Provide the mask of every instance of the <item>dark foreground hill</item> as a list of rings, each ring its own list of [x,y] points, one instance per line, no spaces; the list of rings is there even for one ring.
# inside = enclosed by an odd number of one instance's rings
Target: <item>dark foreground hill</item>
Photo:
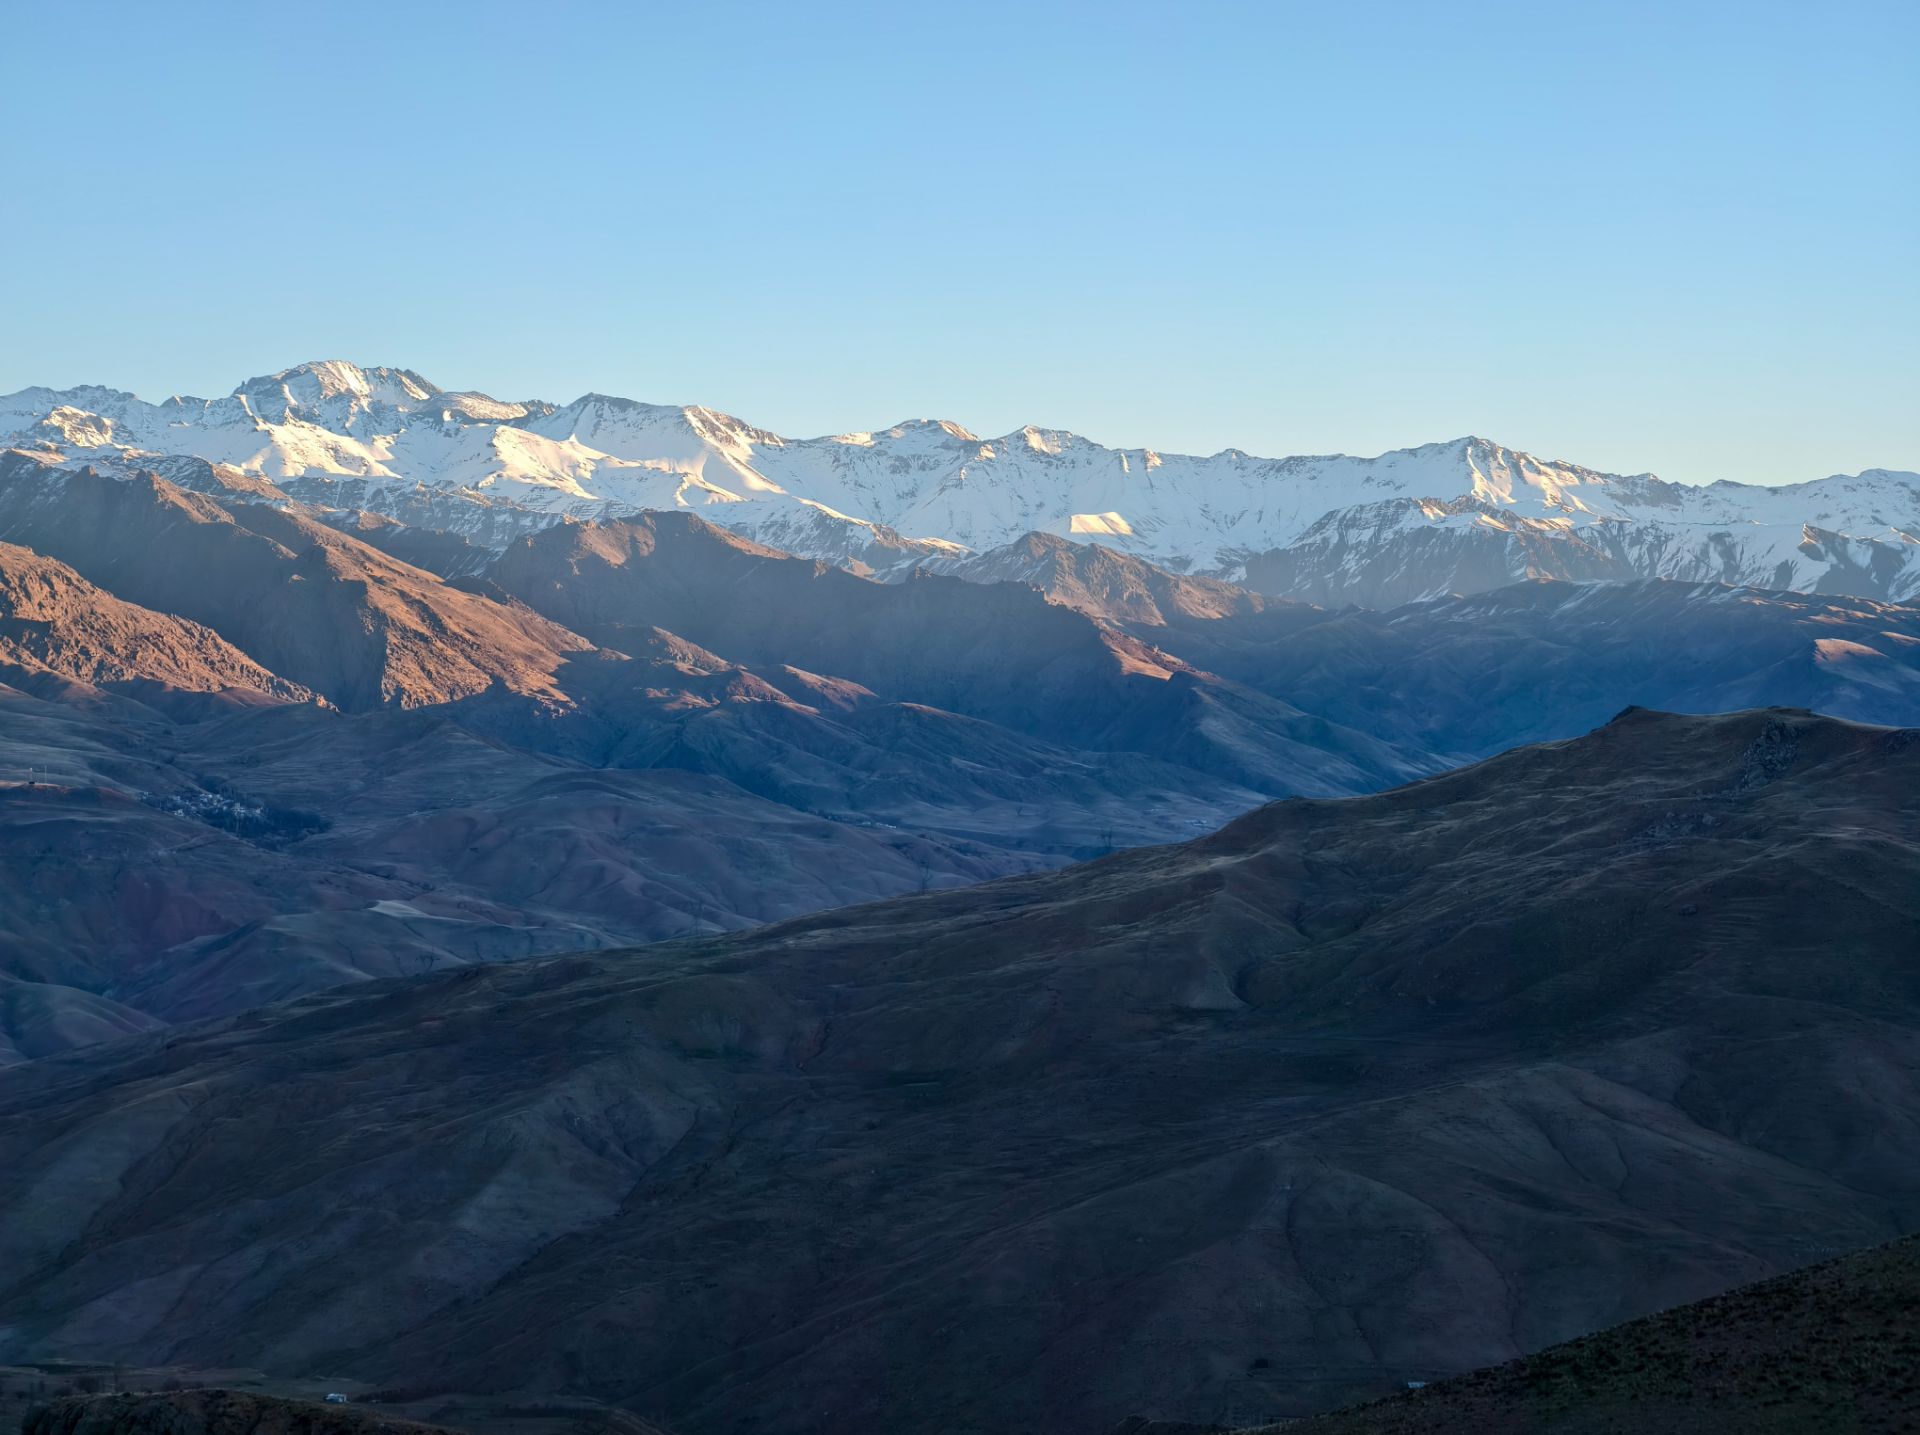
[[[1620,1326],[1407,1395],[1274,1428],[1290,1435],[1608,1435],[1652,1429],[1672,1435],[1788,1435],[1798,1432],[1876,1432],[1920,1428],[1920,1238],[1910,1238]],[[1131,1435],[1163,1435],[1151,1425],[1134,1425]]]
[[[1920,1227],[1920,735],[1774,710],[1695,720],[1633,710],[1585,738],[1526,749],[1377,797],[1275,803],[1204,839],[1055,872],[805,918],[743,935],[378,983],[19,1065],[0,1074],[0,1357],[228,1363],[452,1390],[542,1390],[615,1400],[693,1432],[1108,1430],[1126,1415],[1214,1419],[1224,1406],[1302,1414],[1496,1362]]]
[[[443,1429],[355,1406],[339,1406],[236,1391],[214,1389],[156,1393],[131,1393],[69,1397],[31,1410],[23,1421],[21,1435],[452,1435]]]

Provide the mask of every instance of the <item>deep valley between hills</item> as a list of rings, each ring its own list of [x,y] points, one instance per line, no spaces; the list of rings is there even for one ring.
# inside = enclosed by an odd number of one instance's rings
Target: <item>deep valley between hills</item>
[[[673,512],[604,514],[491,537],[298,500],[299,487],[206,461],[80,464],[19,450],[0,460],[0,1357],[346,1376],[367,1386],[573,1398],[648,1413],[682,1432],[1106,1432],[1127,1416],[1301,1415],[1492,1363],[1920,1228],[1920,608],[1875,597],[1670,581],[1530,581],[1374,608],[1320,607],[1041,533],[960,572],[859,573]]]

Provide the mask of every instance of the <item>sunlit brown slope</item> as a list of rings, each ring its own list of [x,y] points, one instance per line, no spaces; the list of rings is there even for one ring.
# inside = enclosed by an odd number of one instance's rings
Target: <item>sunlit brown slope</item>
[[[1920,736],[1775,711],[1693,720],[1632,711],[1587,738],[1525,750],[1375,798],[1277,803],[1191,845],[1138,851],[1067,871],[811,917],[735,938],[500,967],[343,993],[0,1072],[0,1352],[329,1369],[369,1379],[589,1393],[627,1401],[688,1430],[1105,1431],[1127,1414],[1212,1418],[1232,1391],[1295,1413],[1498,1360],[1920,1226]]]
[[[567,701],[554,675],[568,655],[588,649],[587,641],[528,611],[476,598],[305,516],[262,504],[226,505],[147,473],[125,478],[83,471],[48,470],[16,454],[0,459],[0,538],[60,560],[121,599],[204,623],[275,674],[320,693],[343,708],[437,705],[497,689],[558,706]]]
[[[1255,613],[1281,600],[1268,599],[1246,587],[1213,579],[1179,574],[1105,546],[1074,541],[1049,533],[1033,532],[1000,547],[933,565],[936,569],[977,583],[1014,582],[1038,588],[1052,602],[1088,615],[1149,630],[1180,622],[1207,621],[1238,614]]]
[[[260,666],[209,629],[195,622],[128,604],[88,582],[68,566],[12,544],[0,543],[0,668],[15,685],[44,676],[104,688],[126,688],[152,697],[163,688],[188,693],[233,693],[275,701],[309,701],[313,695]]]

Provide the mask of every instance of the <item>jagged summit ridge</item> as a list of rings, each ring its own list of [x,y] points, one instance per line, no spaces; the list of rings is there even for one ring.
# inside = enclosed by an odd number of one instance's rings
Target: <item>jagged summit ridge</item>
[[[236,394],[274,388],[326,398],[348,395],[390,403],[425,400],[442,390],[411,369],[383,366],[364,368],[346,360],[323,360],[303,363],[266,376],[253,378],[236,387]]]
[[[886,428],[795,440],[702,405],[663,405],[592,392],[563,405],[444,390],[414,370],[325,360],[248,380],[223,399],[172,398],[155,405],[110,387],[32,388],[0,399],[0,443],[91,461],[190,456],[274,481],[305,501],[416,518],[420,490],[461,498],[470,538],[491,545],[564,516],[602,518],[655,509],[691,510],[763,542],[865,571],[899,575],[923,563],[955,565],[1036,532],[1097,542],[1180,574],[1224,578],[1288,597],[1371,606],[1492,587],[1531,576],[1616,580],[1661,577],[1904,599],[1920,591],[1920,475],[1885,468],[1773,488],[1722,481],[1704,487],[1550,461],[1474,434],[1364,458],[1342,454],[1264,458],[1230,447],[1208,457],[1107,446],[1072,432],[1031,425],[986,439],[951,420],[911,419]]]

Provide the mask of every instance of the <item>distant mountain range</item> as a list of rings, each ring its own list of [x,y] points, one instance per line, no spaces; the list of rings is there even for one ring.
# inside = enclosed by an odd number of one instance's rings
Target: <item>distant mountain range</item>
[[[185,457],[93,467],[41,449],[0,452],[0,857],[0,1062],[24,1059],[194,1016],[238,1009],[352,980],[741,927],[907,891],[950,887],[1197,834],[1273,796],[1371,793],[1530,741],[1584,732],[1630,703],[1703,712],[1785,702],[1871,723],[1920,724],[1920,607],[1656,580],[1602,586],[1541,582],[1375,610],[1321,608],[1167,570],[1101,546],[1034,533],[972,563],[971,582],[914,568],[887,583],[773,549],[684,511],[543,524],[492,549],[438,528],[300,502],[263,477]]]
[[[1207,830],[1272,794],[1363,792],[1443,769],[1446,759],[1347,729],[1247,685],[1219,678],[1026,586],[928,577],[887,585],[763,547],[687,514],[645,514],[605,525],[557,524],[516,542],[482,574],[451,581],[360,540],[354,527],[245,483],[193,492],[157,475],[65,467],[42,452],[0,454],[0,918],[0,1063],[370,976],[723,930],[906,891],[963,884]]]
[[[339,1372],[427,1390],[564,1391],[660,1412],[688,1430],[890,1429],[1099,1435],[1128,1413],[1304,1412],[1511,1355],[1920,1224],[1915,1138],[1920,606],[1910,588],[1915,479],[1882,473],[1776,490],[1607,478],[1468,441],[1364,461],[1125,455],[1038,430],[985,443],[938,423],[794,444],[716,414],[590,398],[564,408],[443,393],[410,372],[318,364],[246,384],[229,399],[148,405],[108,390],[35,391],[0,403],[0,883],[0,1360],[78,1358]]]
[[[561,515],[598,520],[652,510],[686,510],[780,550],[890,576],[924,564],[963,576],[1002,575],[1020,559],[1001,550],[1037,534],[1095,542],[1176,574],[1227,579],[1259,592],[1324,604],[1381,607],[1426,597],[1487,591],[1530,576],[1586,581],[1661,578],[1904,600],[1920,592],[1920,474],[1880,470],[1777,487],[1720,482],[1704,486],[1606,474],[1470,437],[1367,458],[1332,456],[1262,459],[1231,449],[1205,458],[1107,447],[1070,433],[1032,427],[984,439],[949,421],[910,421],[879,431],[792,440],[707,408],[662,406],[591,393],[565,405],[445,391],[413,371],[316,362],[244,382],[229,397],[149,402],[109,388],[29,389],[0,400],[0,443],[96,464],[168,468],[157,459],[199,459],[331,509],[367,511],[456,537],[488,553]]]

